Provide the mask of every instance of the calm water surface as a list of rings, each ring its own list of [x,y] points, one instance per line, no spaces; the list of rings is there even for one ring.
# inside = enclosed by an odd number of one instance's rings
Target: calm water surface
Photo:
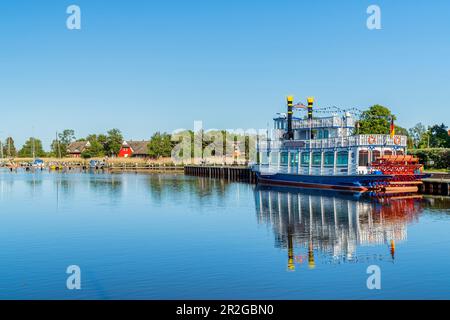
[[[154,175],[60,174],[43,172],[11,174],[1,170],[0,175],[0,298],[55,299],[318,299],[450,298],[450,200],[445,198],[394,200],[384,203],[369,201],[350,195],[312,191],[255,187],[250,185],[178,175]],[[82,291],[66,290],[66,268],[70,265],[79,265],[82,273]],[[371,265],[379,265],[382,271],[382,290],[368,291],[366,268]]]

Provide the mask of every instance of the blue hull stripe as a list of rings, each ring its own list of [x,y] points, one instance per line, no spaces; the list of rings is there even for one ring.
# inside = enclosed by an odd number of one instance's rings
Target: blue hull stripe
[[[273,180],[288,182],[301,183],[332,185],[356,187],[368,187],[371,183],[385,181],[390,179],[394,176],[388,175],[361,175],[341,176],[337,175],[335,176],[325,175],[321,176],[315,175],[305,175],[289,174],[279,173],[271,175],[265,175],[258,172],[257,173],[258,178],[268,181]]]

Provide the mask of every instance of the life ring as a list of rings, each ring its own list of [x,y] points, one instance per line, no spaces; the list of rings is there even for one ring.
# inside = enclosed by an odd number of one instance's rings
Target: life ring
[[[401,140],[400,137],[396,136],[395,138],[394,136],[394,144],[396,145],[400,145],[401,144]]]
[[[376,143],[376,140],[374,136],[369,136],[368,141],[369,145],[370,143],[371,145]]]

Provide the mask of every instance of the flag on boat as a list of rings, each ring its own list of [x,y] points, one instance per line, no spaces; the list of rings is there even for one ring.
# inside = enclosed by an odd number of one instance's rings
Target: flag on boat
[[[394,138],[395,134],[395,128],[394,119],[392,116],[391,121],[390,128],[390,132],[391,138]]]

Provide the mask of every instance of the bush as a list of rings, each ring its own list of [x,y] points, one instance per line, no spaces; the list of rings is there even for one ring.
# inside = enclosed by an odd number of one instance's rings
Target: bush
[[[81,154],[81,158],[86,159],[91,159],[93,156],[92,152],[90,152],[92,151],[88,149],[84,151]]]
[[[426,169],[445,169],[450,170],[450,149],[446,148],[436,148],[434,149],[421,149],[409,150],[409,154],[413,155],[419,158],[420,163],[424,164]]]

